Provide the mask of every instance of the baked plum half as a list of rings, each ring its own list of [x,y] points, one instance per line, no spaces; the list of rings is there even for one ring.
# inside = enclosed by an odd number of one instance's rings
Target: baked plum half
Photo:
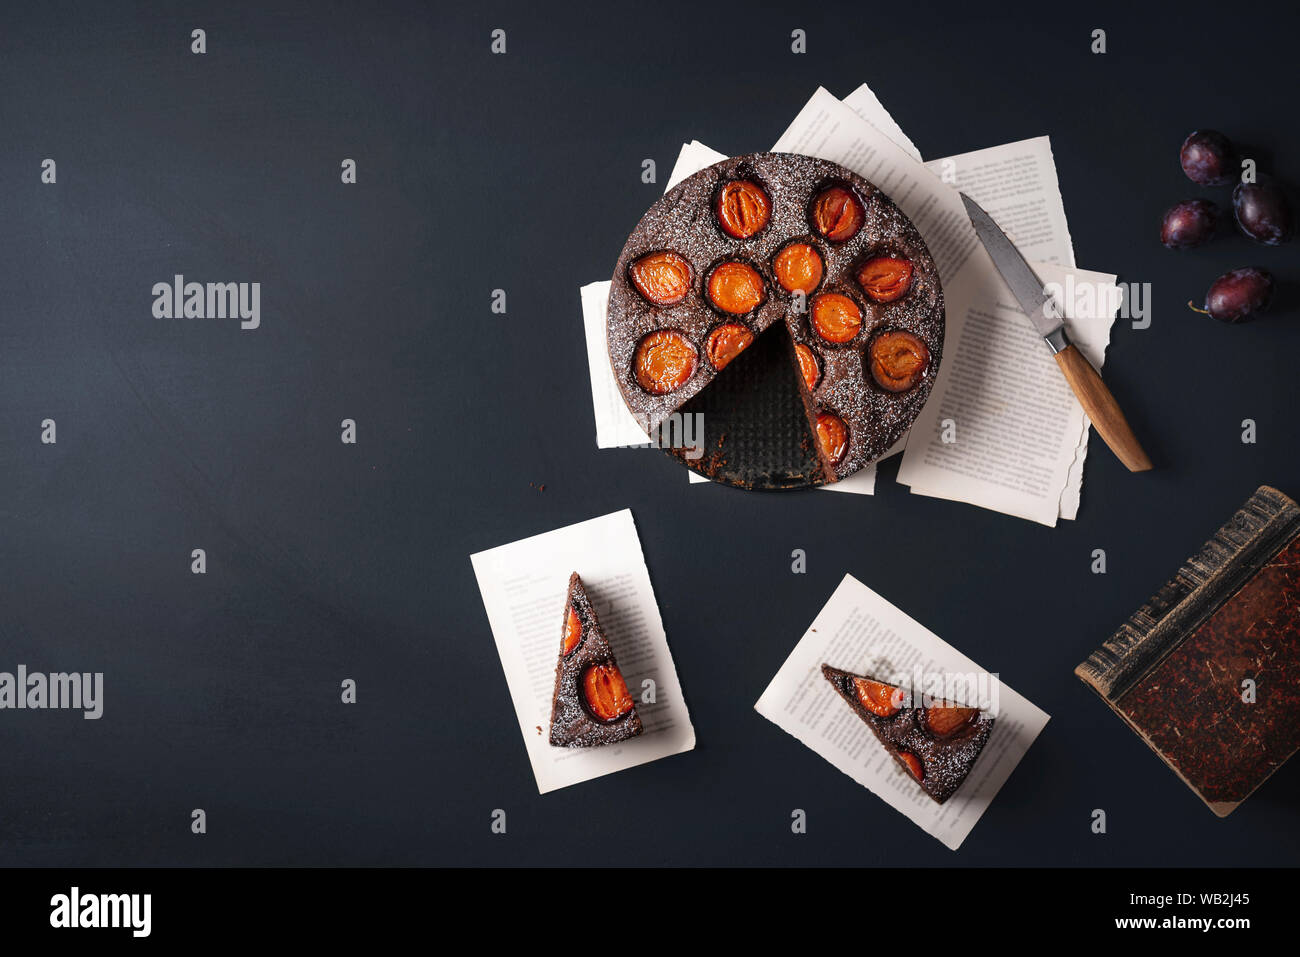
[[[901,393],[913,388],[925,375],[929,367],[930,357],[929,349],[921,339],[912,333],[900,330],[882,332],[872,342],[868,351],[868,362],[872,379],[883,389],[892,393]]]

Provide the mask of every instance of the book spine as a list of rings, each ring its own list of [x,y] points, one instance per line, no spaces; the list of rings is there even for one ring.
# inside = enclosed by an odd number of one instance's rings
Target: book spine
[[[1150,600],[1138,609],[1107,641],[1076,668],[1074,673],[1112,703],[1192,632],[1296,534],[1300,534],[1300,506],[1276,489],[1262,485],[1234,515]]]

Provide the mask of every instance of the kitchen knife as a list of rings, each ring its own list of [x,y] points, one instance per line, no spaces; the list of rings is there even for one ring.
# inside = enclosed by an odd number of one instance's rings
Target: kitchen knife
[[[1097,431],[1120,460],[1131,472],[1151,470],[1152,464],[1131,429],[1123,413],[1098,373],[1067,336],[1062,316],[1040,280],[1006,235],[980,206],[963,193],[961,197],[978,236],[1027,317],[1051,350],[1063,374]]]

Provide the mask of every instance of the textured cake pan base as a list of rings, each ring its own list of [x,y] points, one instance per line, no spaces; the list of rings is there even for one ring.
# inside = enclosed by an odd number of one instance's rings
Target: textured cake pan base
[[[693,462],[679,449],[667,450],[674,458],[710,480],[748,489],[775,490],[812,487],[826,483],[814,449],[798,387],[791,345],[782,327],[776,326],[763,333],[706,388],[684,405],[682,416],[698,414],[704,454]]]

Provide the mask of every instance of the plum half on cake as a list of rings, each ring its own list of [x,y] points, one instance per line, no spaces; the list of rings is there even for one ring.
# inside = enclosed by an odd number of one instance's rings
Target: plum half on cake
[[[995,719],[978,709],[943,701],[911,706],[903,689],[867,676],[858,675],[823,664],[822,675],[867,725],[882,745],[902,768],[916,780],[923,791],[941,805],[952,796],[969,774],[991,734]]]
[[[642,733],[643,727],[634,702],[579,575],[574,571],[569,580],[558,661],[556,668],[549,741],[551,745],[563,747],[592,747],[619,742]]]
[[[653,439],[660,424],[701,393],[771,327],[784,328],[787,374],[794,380],[804,439],[816,453],[816,466],[803,485],[836,482],[875,461],[908,430],[928,397],[941,357],[945,326],[944,300],[936,264],[917,229],[893,202],[867,180],[834,163],[798,154],[755,153],[722,161],[687,178],[654,203],[628,239],[614,270],[607,312],[607,346],[613,372],[627,406]],[[776,415],[756,405],[756,441],[762,442],[762,427]],[[715,457],[687,464],[706,475]],[[706,447],[727,437],[708,435]]]

